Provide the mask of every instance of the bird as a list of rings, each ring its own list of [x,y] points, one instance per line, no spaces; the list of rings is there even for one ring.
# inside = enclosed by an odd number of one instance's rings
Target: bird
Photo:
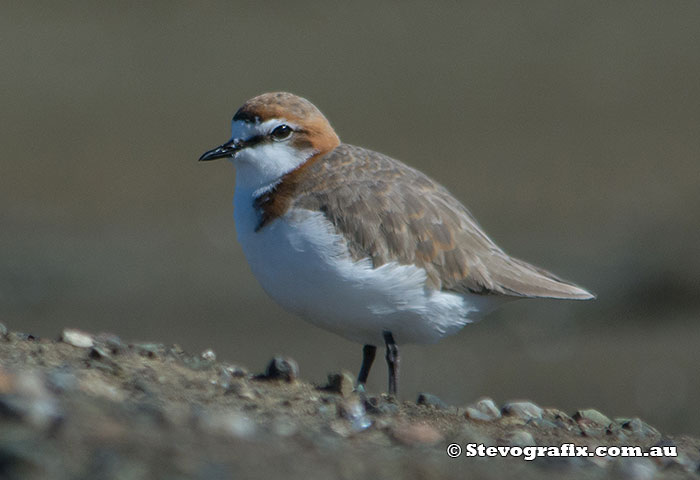
[[[388,371],[388,395],[396,397],[400,361],[398,344],[431,344],[453,334],[508,301],[523,298],[586,300],[595,298],[592,293],[545,270],[508,255],[486,235],[468,209],[443,186],[416,169],[386,155],[364,148],[342,143],[326,117],[312,102],[288,92],[271,92],[249,99],[236,111],[231,124],[231,138],[225,143],[204,153],[198,160],[229,159],[235,167],[234,218],[237,238],[252,272],[268,295],[282,307],[315,325],[364,346],[356,387],[363,392],[378,346],[385,345]]]

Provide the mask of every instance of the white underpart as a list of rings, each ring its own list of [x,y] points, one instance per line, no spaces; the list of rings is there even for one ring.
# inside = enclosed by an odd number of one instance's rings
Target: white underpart
[[[336,233],[332,225],[321,212],[295,209],[255,232],[260,218],[252,203],[258,193],[274,185],[281,175],[303,163],[307,155],[277,142],[242,151],[246,155],[233,160],[237,168],[234,215],[238,239],[254,274],[266,292],[283,307],[318,326],[362,344],[383,344],[382,331],[390,330],[398,343],[432,343],[459,330],[466,324],[479,318],[493,307],[491,298],[477,295],[459,295],[426,288],[426,270],[415,266],[389,263],[374,269],[370,260],[353,261],[342,236]]]

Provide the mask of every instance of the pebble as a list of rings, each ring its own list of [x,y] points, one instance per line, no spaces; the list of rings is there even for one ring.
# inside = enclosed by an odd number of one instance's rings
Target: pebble
[[[100,333],[95,336],[94,339],[96,343],[101,344],[112,354],[115,355],[119,354],[125,351],[127,347],[122,341],[120,337],[115,334],[109,333]]]
[[[534,426],[540,429],[548,430],[552,430],[560,428],[557,424],[549,420],[542,418],[543,419],[532,418],[526,424]]]
[[[350,429],[354,432],[363,431],[371,426],[372,422],[366,414],[367,413],[362,401],[360,401],[359,397],[355,396],[356,397],[337,403],[337,411],[339,416],[349,421]]]
[[[531,402],[525,401],[515,401],[506,403],[502,408],[502,413],[505,415],[514,416],[526,421],[534,418],[538,419],[542,418],[543,409]]]
[[[598,411],[594,409],[586,409],[582,410],[578,410],[572,418],[578,422],[581,420],[586,420],[594,423],[603,427],[609,426],[612,422],[608,417]]]
[[[332,373],[328,374],[328,382],[326,386],[322,387],[322,390],[339,394],[343,397],[349,397],[354,391],[354,376],[348,372],[344,371],[339,373]]]
[[[599,438],[606,434],[607,429],[596,423],[586,419],[581,419],[577,421],[577,423],[582,435],[587,437],[594,438]]]
[[[219,370],[219,374],[217,379],[212,381],[212,383],[215,383],[222,387],[223,389],[228,390],[231,384],[233,377],[225,367],[223,367]]]
[[[328,424],[330,430],[341,437],[346,438],[350,436],[352,432],[347,422],[337,419],[335,419]]]
[[[299,368],[297,362],[291,358],[276,356],[271,360],[266,369],[265,374],[257,376],[258,379],[273,380],[282,380],[288,382],[295,381],[299,376]]]
[[[365,398],[365,407],[369,413],[376,415],[392,415],[398,413],[399,410],[398,405],[381,397],[374,396]]]
[[[391,428],[390,432],[392,437],[399,443],[409,446],[426,445],[433,445],[443,440],[443,435],[436,429],[428,424],[420,423],[399,423]]]
[[[543,416],[544,416],[554,423],[557,427],[565,429],[570,431],[579,428],[578,425],[574,419],[564,412],[560,410],[552,408],[544,409]]]
[[[7,337],[12,341],[33,341],[37,339],[34,335],[22,332],[8,332]]]
[[[482,398],[472,405],[467,407],[465,413],[465,417],[474,420],[487,422],[496,420],[502,417],[501,412],[491,398]]]
[[[246,383],[240,382],[236,382],[234,383],[230,383],[226,388],[226,394],[233,394],[242,399],[249,400],[253,400],[257,398],[255,393]]]
[[[526,446],[532,446],[536,445],[534,438],[530,433],[524,430],[515,430],[507,435],[506,438],[508,445],[515,446],[525,447]]]
[[[160,353],[164,351],[165,347],[161,344],[149,343],[143,343],[139,344],[134,344],[133,347],[138,354],[146,357],[153,358],[157,357]]]
[[[615,419],[621,424],[622,429],[634,435],[645,438],[660,437],[659,431],[637,418],[631,419]]]
[[[93,359],[97,359],[108,358],[109,356],[109,352],[105,349],[100,346],[95,346],[93,347],[92,347],[89,353],[89,357]]]
[[[627,435],[619,425],[613,422],[605,430],[605,435],[609,438],[613,439],[619,442],[623,442],[627,440]]]
[[[61,339],[63,342],[79,348],[91,348],[94,344],[93,337],[89,334],[85,332],[75,329],[64,329],[62,333]]]
[[[211,349],[207,349],[201,353],[201,358],[206,361],[213,362],[217,361],[216,360],[216,356],[215,352]]]
[[[222,371],[225,371],[229,375],[234,378],[241,378],[249,376],[249,372],[243,367],[236,365],[226,364],[222,366]]]
[[[429,393],[419,393],[416,403],[419,405],[422,405],[440,410],[444,410],[448,408],[448,405],[437,396]]]

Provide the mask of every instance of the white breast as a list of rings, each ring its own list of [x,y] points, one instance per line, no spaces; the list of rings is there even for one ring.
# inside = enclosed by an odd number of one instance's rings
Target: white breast
[[[253,191],[237,185],[235,197],[235,219],[238,238],[252,270],[266,292],[283,307],[318,326],[360,343],[377,345],[383,343],[382,332],[389,329],[398,343],[433,343],[445,336],[452,334],[490,310],[490,298],[477,295],[461,295],[426,289],[426,270],[412,265],[387,264],[374,269],[369,258],[355,263],[351,258],[343,237],[335,233],[332,225],[322,213],[305,210],[292,210],[255,233],[259,218],[253,207]]]

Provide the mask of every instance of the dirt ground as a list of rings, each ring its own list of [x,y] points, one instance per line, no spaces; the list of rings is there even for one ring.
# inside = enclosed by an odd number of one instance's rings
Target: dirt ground
[[[275,357],[265,373],[249,373],[244,367],[218,359],[212,350],[191,356],[176,345],[129,344],[113,335],[64,330],[61,340],[44,339],[8,331],[0,323],[0,479],[173,479],[290,478],[294,479],[365,478],[449,479],[454,478],[630,478],[696,478],[700,461],[700,440],[688,437],[667,437],[639,419],[611,418],[592,410],[567,413],[522,402],[510,402],[496,407],[489,399],[471,405],[449,406],[427,393],[415,402],[398,403],[385,395],[353,392],[352,376],[346,373],[330,374],[328,385],[313,385],[300,378],[294,360]],[[678,457],[651,458],[591,457],[482,458],[466,456],[469,443],[518,447],[561,445],[628,445],[677,447]],[[458,444],[463,453],[452,459],[447,453],[449,444]]]

